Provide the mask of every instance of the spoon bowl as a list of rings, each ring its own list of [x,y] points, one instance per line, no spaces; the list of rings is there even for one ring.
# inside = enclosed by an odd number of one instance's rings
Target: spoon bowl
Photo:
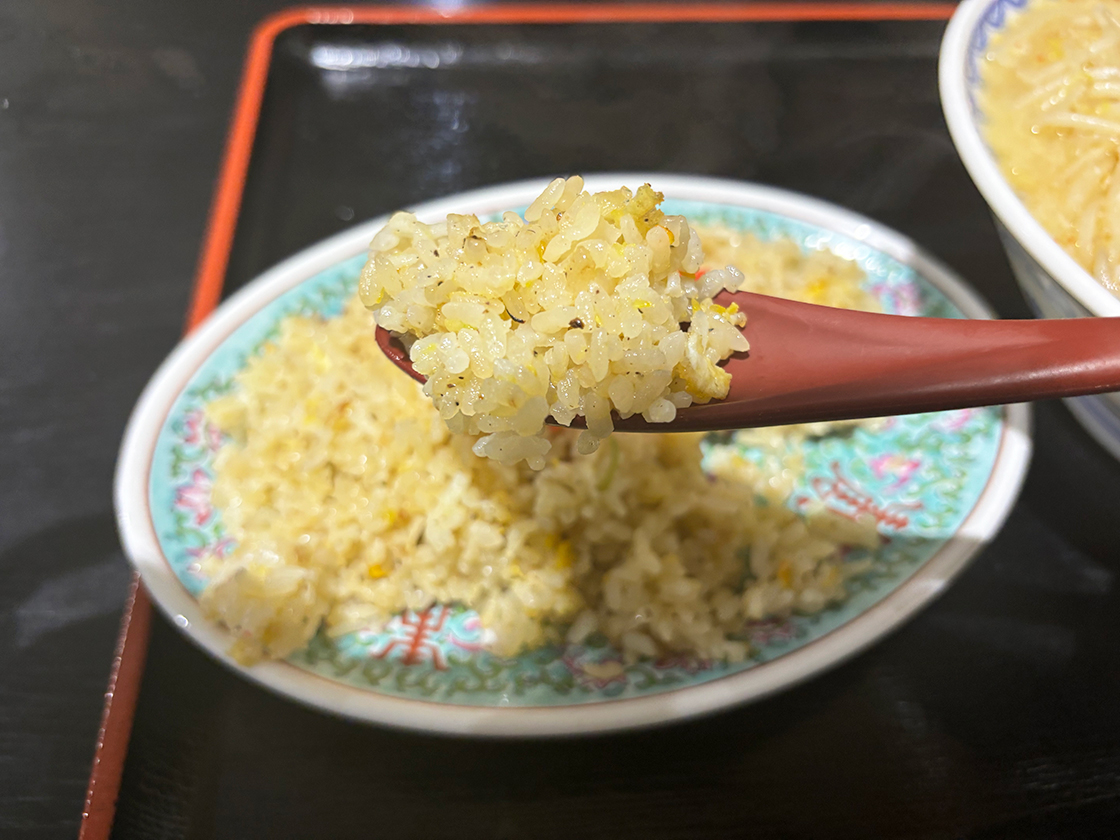
[[[853,419],[1004,404],[1120,390],[1120,318],[1087,318],[1056,320],[982,320],[909,317],[840,309],[745,292],[722,292],[716,299],[722,306],[735,302],[748,318],[743,330],[752,349],[733,355],[721,364],[733,376],[726,399],[680,409],[671,423],[649,423],[639,415],[614,419],[615,430],[634,432],[695,432]],[[415,371],[403,345],[394,336],[378,326],[377,343],[395,365],[422,383],[426,379]],[[582,428],[582,417],[570,424]]]

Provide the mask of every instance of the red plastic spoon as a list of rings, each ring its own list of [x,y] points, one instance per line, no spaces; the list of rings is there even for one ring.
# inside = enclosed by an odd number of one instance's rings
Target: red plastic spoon
[[[615,429],[634,432],[705,431],[861,418],[1001,404],[1120,390],[1120,318],[1088,318],[1057,320],[978,320],[905,317],[838,309],[743,292],[721,293],[716,299],[722,306],[735,301],[749,318],[743,330],[752,348],[723,362],[732,377],[729,394],[724,400],[680,409],[672,423],[648,423],[639,415],[615,420]],[[376,337],[383,351],[397,366],[422,383],[402,346],[380,327]]]

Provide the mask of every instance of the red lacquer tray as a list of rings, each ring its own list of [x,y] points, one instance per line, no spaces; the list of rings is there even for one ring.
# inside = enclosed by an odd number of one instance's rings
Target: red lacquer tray
[[[473,186],[562,171],[661,168],[759,180],[810,192],[869,213],[921,239],[936,238],[941,215],[962,206],[984,218],[954,160],[947,193],[930,202],[913,199],[915,176],[935,180],[948,152],[936,100],[934,66],[941,24],[955,9],[952,3],[790,3],[706,4],[546,4],[458,7],[310,7],[287,10],[262,21],[251,37],[186,322],[188,331],[202,321],[226,294],[270,264],[342,225],[404,204]],[[403,154],[390,128],[363,124],[361,114],[393,105],[393,85],[422,90],[424,102],[443,102],[441,82],[407,76],[421,67],[390,67],[401,79],[351,80],[343,86],[315,61],[315,48],[355,49],[388,42],[418,49],[448,45],[484,56],[491,47],[513,44],[536,57],[504,76],[483,61],[453,87],[476,95],[466,139],[444,136],[438,114],[406,143],[428,143],[427,157],[450,164],[415,180],[367,167],[371,145],[382,155]],[[144,586],[133,583],[112,671],[80,835],[84,840],[136,835],[131,822],[112,827],[154,619]],[[724,102],[701,101],[682,118],[699,127],[668,140],[695,149],[691,157],[674,158],[673,147],[639,135],[622,167],[586,139],[602,136],[606,146],[627,121],[615,118],[618,102],[641,101],[650,85],[625,70],[628,53],[634,61],[649,61],[699,90],[724,85]],[[542,140],[518,118],[518,107],[552,96],[563,115],[550,131],[569,130],[578,141],[568,145]],[[947,235],[941,257],[1006,272],[986,227],[977,240]],[[347,107],[356,115],[355,137],[327,130]],[[620,65],[603,64],[606,49],[618,54]],[[355,187],[345,186],[346,166],[354,172]],[[511,92],[525,78],[533,90]],[[214,836],[237,836],[234,828],[222,828]],[[890,73],[903,80],[891,90]],[[999,290],[982,289],[999,302]]]

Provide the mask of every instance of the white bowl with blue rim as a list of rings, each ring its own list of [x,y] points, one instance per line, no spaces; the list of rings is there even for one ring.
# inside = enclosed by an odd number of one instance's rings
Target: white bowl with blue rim
[[[1056,242],[1034,218],[1005,179],[983,136],[984,124],[982,66],[991,37],[1030,8],[1032,0],[966,0],[959,5],[948,26],[940,49],[939,84],[941,99],[949,130],[961,159],[992,212],[1001,241],[1021,291],[1037,317],[1052,318],[1099,316],[1120,316],[1120,300],[1102,286]],[[1110,453],[1120,460],[1120,393],[1066,399],[1066,404],[1086,429]]]
[[[868,573],[854,580],[847,601],[815,615],[755,623],[742,628],[755,654],[745,663],[731,665],[683,656],[628,664],[603,640],[545,647],[507,659],[482,650],[478,615],[459,605],[441,605],[336,639],[322,634],[289,658],[245,667],[228,656],[231,634],[203,616],[195,597],[207,582],[197,574],[200,556],[228,551],[233,543],[208,495],[220,434],[206,423],[202,408],[272,335],[280,318],[295,312],[331,318],[354,291],[370,238],[387,221],[384,217],[355,227],[285,260],[231,297],[172,353],[147,386],[130,420],[117,467],[115,495],[119,527],[126,551],[158,605],[181,630],[227,666],[269,689],[319,709],[360,720],[436,732],[508,736],[571,734],[625,729],[690,717],[770,695],[842,661],[890,632],[939,594],[1001,526],[1019,491],[1030,455],[1029,414],[1025,405],[891,418],[881,430],[828,437],[807,444],[797,505],[819,500],[841,513],[873,515],[884,538]],[[988,307],[956,277],[901,236],[855,214],[804,196],[739,182],[656,174],[612,174],[586,178],[591,191],[650,182],[667,195],[665,209],[703,223],[721,223],[769,238],[789,235],[807,249],[828,248],[857,261],[867,274],[866,287],[892,312],[950,317],[990,318]],[[489,216],[525,207],[546,184],[531,180],[467,193],[412,208],[430,222],[454,212]]]

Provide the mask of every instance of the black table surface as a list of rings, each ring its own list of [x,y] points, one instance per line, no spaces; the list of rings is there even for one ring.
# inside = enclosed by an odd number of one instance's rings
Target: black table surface
[[[1118,592],[1120,467],[1085,435],[1059,403],[1036,410],[1036,453],[1024,491],[1004,530],[945,596],[899,632],[845,666],[772,700],[686,724],[627,735],[541,742],[478,742],[356,726],[296,707],[228,674],[156,617],[115,837],[950,837],[1120,837],[1120,596]],[[0,837],[74,837],[128,573],[112,524],[111,474],[125,418],[145,381],[179,336],[245,45],[251,26],[280,3],[146,0],[7,0],[0,13],[0,575]],[[878,218],[915,238],[973,282],[1004,316],[1026,316],[981,201],[957,160],[940,119],[932,70],[941,24],[908,24],[874,30],[874,43],[897,59],[887,75],[870,67],[856,91],[804,85],[778,70],[745,92],[758,96],[758,121],[742,125],[742,146],[700,143],[689,158],[654,146],[637,165],[756,179],[810,192]],[[585,142],[537,146],[538,156],[458,159],[459,168],[428,181],[397,178],[392,189],[374,195],[321,155],[283,183],[250,178],[245,209],[258,236],[239,236],[229,273],[232,286],[303,245],[389,206],[471,186],[578,167],[629,168],[595,150],[587,124]],[[811,27],[790,29],[792,46],[841,41]],[[329,120],[330,115],[274,107],[265,120]],[[297,144],[256,150],[274,164],[302,154]],[[313,132],[293,133],[304,144],[330,141]],[[824,128],[787,135],[788,124],[815,124]],[[297,32],[284,45],[299,58]],[[495,142],[520,135],[511,123]],[[274,216],[284,202],[298,211]]]

